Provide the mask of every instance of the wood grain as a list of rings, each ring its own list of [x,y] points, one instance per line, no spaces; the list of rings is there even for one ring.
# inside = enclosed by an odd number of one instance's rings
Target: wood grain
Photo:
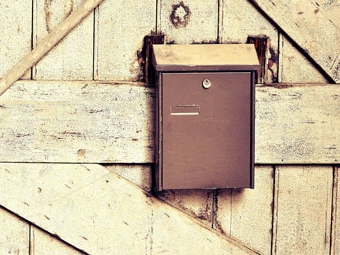
[[[320,8],[319,4],[317,2],[307,1],[273,0],[269,1],[263,0],[253,0],[251,1],[269,16],[289,37],[293,39],[306,54],[310,56],[336,83],[340,83],[340,60],[339,55],[340,29]],[[319,35],[322,30],[322,36]]]
[[[42,41],[17,64],[12,68],[4,74],[0,82],[0,95],[2,94],[14,83],[30,68],[35,64],[43,57],[61,40],[83,20],[87,16],[92,12],[94,8],[100,4],[104,0],[86,0],[73,12],[50,33]]]
[[[285,167],[278,167],[278,183],[277,202],[273,211],[277,216],[275,223],[276,227],[276,238],[273,249],[277,255],[292,254],[329,254],[330,250],[332,195],[332,185],[333,171],[332,167],[308,166],[289,166]]]
[[[187,254],[193,247],[205,254],[216,254],[237,255],[256,254],[249,249],[205,226],[173,207],[144,192],[138,187],[99,165],[87,164],[82,165],[76,164],[0,164],[0,204],[29,220],[50,233],[90,254],[125,254],[127,248],[131,254],[138,254],[142,251],[146,254],[164,254],[165,250],[169,254]]]

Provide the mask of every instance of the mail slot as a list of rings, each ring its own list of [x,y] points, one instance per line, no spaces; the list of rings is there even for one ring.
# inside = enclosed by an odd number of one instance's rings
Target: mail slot
[[[153,45],[153,64],[156,70],[157,81],[156,90],[156,170],[155,177],[157,191],[168,189],[207,189],[230,188],[254,188],[254,83],[259,65],[254,46],[250,44],[222,44],[210,45]]]

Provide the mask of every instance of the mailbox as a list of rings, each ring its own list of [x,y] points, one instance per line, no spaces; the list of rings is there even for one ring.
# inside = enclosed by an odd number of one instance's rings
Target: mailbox
[[[204,44],[202,45],[153,45],[153,65],[156,71],[156,151],[155,155],[156,169],[155,179],[157,191],[168,189],[206,189],[229,188],[254,188],[254,85],[259,64],[254,45],[250,44]]]

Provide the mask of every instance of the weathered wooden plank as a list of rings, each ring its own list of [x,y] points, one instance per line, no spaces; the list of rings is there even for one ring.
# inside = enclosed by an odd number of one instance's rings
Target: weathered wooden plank
[[[256,167],[255,172],[255,189],[231,190],[220,190],[216,202],[216,215],[214,223],[214,228],[234,238],[239,240],[246,245],[259,252],[259,254],[267,255],[271,254],[272,213],[273,193],[273,169],[270,167]]]
[[[290,167],[278,167],[278,183],[277,204],[275,204],[274,212],[277,216],[276,221],[276,238],[273,249],[277,255],[290,254],[329,254],[330,250],[332,193],[332,186],[333,171],[332,167]]]
[[[279,41],[280,39],[280,43],[279,66],[279,82],[284,83],[327,83],[331,81],[321,73],[298,49],[291,44],[287,37],[281,35]]]
[[[332,222],[332,233],[331,240],[332,238],[331,249],[331,255],[336,255],[340,253],[340,199],[339,194],[340,196],[339,185],[339,167],[335,167],[334,169],[333,186],[333,201]]]
[[[92,1],[94,4],[91,10],[86,10],[88,16],[74,29],[54,48],[34,66],[33,79],[57,80],[91,80],[93,75],[93,37],[94,33],[93,28],[93,8],[102,1]],[[38,0],[34,0],[34,47],[40,47],[39,44],[53,31],[77,9],[84,0],[46,1]],[[78,24],[75,23],[71,25],[74,27]],[[80,22],[78,20],[74,22]]]
[[[148,163],[153,162],[153,137],[154,89],[136,84],[116,84],[88,82],[36,82],[20,81],[2,96],[0,102],[0,161],[21,162],[57,162]],[[340,140],[339,130],[340,88],[336,86],[299,86],[291,87],[287,84],[287,88],[256,87],[255,163],[268,164],[308,164],[335,164],[339,162],[340,154]]]
[[[1,151],[0,161],[21,162],[95,162],[108,163],[112,162],[131,163],[147,163],[153,161],[153,91],[149,88],[127,84],[121,85],[86,83],[62,83],[54,82],[32,83],[18,83],[0,98],[0,124],[1,128],[0,137]]]
[[[53,236],[33,226],[31,228],[31,236],[30,255],[50,255],[53,250],[53,255],[80,255],[85,253],[80,252],[61,241],[57,239]]]
[[[156,1],[152,0],[145,0],[141,1],[105,1],[96,11],[95,45],[96,45],[94,65],[94,80],[139,80],[140,68],[137,60],[137,51],[142,49],[143,38],[153,30],[155,30],[156,22]]]
[[[1,231],[0,238],[0,254],[29,254],[29,225],[17,217],[1,208],[0,209],[0,227]]]
[[[73,29],[87,16],[91,13],[96,6],[100,4],[104,0],[85,0],[81,5],[64,20],[52,31],[30,52],[17,64],[4,74],[0,82],[0,95],[10,87],[14,83],[30,68],[35,64],[43,57]],[[49,3],[45,1],[44,3]],[[45,16],[48,18],[48,15]]]
[[[218,39],[218,0],[210,1],[199,0],[174,1],[176,0],[169,1],[161,0],[159,5],[158,16],[158,30],[163,32],[166,36],[167,42],[173,42],[177,44],[206,43],[215,43]]]
[[[169,190],[158,193],[157,197],[169,204],[185,212],[193,217],[210,226],[212,222],[211,222],[213,206],[213,192],[210,190],[183,190],[179,191],[173,190]],[[152,169],[151,165],[141,165],[113,164],[111,165],[109,164],[104,166],[111,171],[113,171],[128,180],[139,186],[148,192],[152,191],[152,181],[153,179],[152,174]]]
[[[270,45],[269,50],[267,53],[267,66],[269,58],[271,60],[270,69],[264,78],[263,83],[274,82],[276,81],[278,72],[277,70],[278,66],[278,32],[276,28],[247,0],[236,1],[232,0],[224,0],[219,2],[221,3],[220,10],[222,15],[219,22],[220,32],[219,34],[221,43],[247,43],[247,36],[267,36],[270,40]]]
[[[340,54],[339,50],[340,34],[340,30],[338,26],[324,14],[317,2],[307,1],[273,0],[269,1],[265,0],[250,0],[260,8],[303,49],[303,51],[311,57],[336,83],[340,83]],[[322,36],[319,35],[322,30]]]
[[[310,164],[322,163],[329,164],[337,164],[340,159],[340,140],[339,129],[340,121],[339,117],[340,111],[340,88],[337,86],[300,86],[284,88],[284,85],[280,88],[258,87],[256,91],[256,109],[255,132],[255,163],[261,163],[278,164],[282,163],[286,164],[290,163],[297,164],[301,163]]]
[[[282,35],[280,41],[280,53],[279,60],[280,62],[279,67],[279,71],[280,77],[279,82],[288,83],[325,83],[330,82],[329,78],[324,76],[305,56],[303,56],[299,50],[291,44],[287,37]],[[339,17],[340,5],[335,1],[322,0],[318,2],[319,7],[322,12],[324,16],[328,18],[333,23],[340,28],[340,21]]]
[[[0,78],[8,71],[28,53],[31,49],[31,35],[32,31],[31,27],[32,19],[32,2],[24,0],[18,0],[14,2],[1,1],[0,6],[0,21],[1,25],[0,34]],[[29,70],[22,78],[26,79],[30,79],[31,71]]]
[[[203,254],[255,254],[254,252],[206,227],[185,214],[151,196],[138,187],[99,165],[57,164],[0,164],[0,204],[54,235],[58,236],[63,240],[84,251],[91,254],[125,254],[127,249],[132,254],[140,254],[141,250],[145,254],[187,254],[194,249],[195,253],[199,250]]]

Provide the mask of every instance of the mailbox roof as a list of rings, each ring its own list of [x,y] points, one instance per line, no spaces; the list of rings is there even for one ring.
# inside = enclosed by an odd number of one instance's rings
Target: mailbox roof
[[[215,71],[238,70],[257,70],[259,67],[259,61],[253,44],[203,44],[181,45],[159,45],[153,44],[153,65],[157,71]]]

